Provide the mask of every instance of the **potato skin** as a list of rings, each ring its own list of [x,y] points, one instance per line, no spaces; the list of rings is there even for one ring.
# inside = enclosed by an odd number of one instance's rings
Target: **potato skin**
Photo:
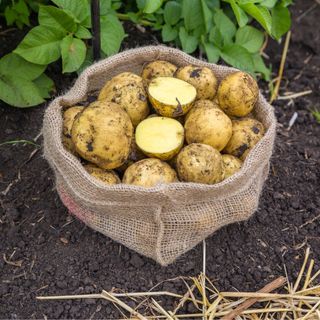
[[[263,136],[265,131],[264,127],[262,123],[255,119],[249,118],[242,118],[244,119],[232,120],[232,134],[231,138],[226,146],[223,151],[225,153],[230,154],[241,159],[242,161],[245,159],[249,152],[258,142]]]
[[[67,150],[73,154],[76,154],[75,148],[71,138],[71,131],[73,123],[76,117],[79,113],[83,111],[84,107],[82,106],[74,106],[65,110],[63,114],[63,130],[62,141],[64,146]]]
[[[133,134],[133,127],[129,117],[122,107],[114,103],[105,101],[97,101],[92,103],[87,107],[83,111],[75,120],[72,127],[72,140],[75,146],[77,152],[80,156],[89,161],[104,169],[113,169],[122,165],[127,159],[130,151],[130,147]]]
[[[222,159],[221,155],[217,150],[212,147],[208,145],[197,143],[193,143],[183,148],[179,154],[178,154],[176,163],[178,175],[181,181],[200,183],[209,184],[214,184],[219,182],[223,180],[224,176]]]
[[[218,105],[217,101],[205,99],[200,99],[196,101],[195,101],[192,107],[189,112],[185,115],[185,122],[186,122],[188,118],[193,112],[199,108],[216,108],[220,109],[219,105]]]
[[[142,77],[147,83],[156,77],[172,77],[177,69],[177,66],[167,61],[160,60],[156,60],[147,64],[143,69],[142,72]]]
[[[197,92],[197,99],[213,99],[217,91],[218,81],[213,71],[206,67],[199,67],[191,65],[187,65],[189,66],[182,67],[177,70],[175,74],[176,77],[187,82],[191,84],[196,88]]]
[[[137,162],[128,167],[124,174],[122,182],[126,184],[130,184],[138,186],[148,187],[152,187],[158,184],[169,183],[178,181],[176,173],[168,164],[158,159],[152,158],[147,158],[149,159],[144,159]]]
[[[259,93],[259,89],[257,84],[253,77],[247,73],[238,71],[240,72],[235,72],[225,77],[221,82],[218,88],[217,95],[219,102],[220,106],[225,113],[230,116],[234,116],[239,117],[245,116],[250,113],[253,109],[258,99]]]
[[[93,164],[87,164],[85,165],[84,166],[85,170],[91,175],[96,178],[107,184],[111,185],[121,183],[121,180],[113,170],[108,170],[100,168]]]
[[[188,144],[195,143],[201,143],[209,145],[216,149],[220,151],[226,146],[231,137],[232,133],[232,123],[229,117],[212,102],[208,100],[198,100],[198,102],[187,119],[185,123],[185,130],[186,140]]]
[[[236,157],[233,156],[228,154],[224,154],[223,153],[222,158],[224,169],[224,179],[226,179],[241,169],[242,165],[242,161]]]
[[[112,79],[108,82],[106,84],[100,92],[98,100],[104,101],[110,101],[118,104],[123,107],[128,114],[131,120],[134,127],[140,122],[148,116],[150,110],[149,109],[147,98],[147,94],[143,86],[141,77],[131,73],[126,72],[119,75]]]

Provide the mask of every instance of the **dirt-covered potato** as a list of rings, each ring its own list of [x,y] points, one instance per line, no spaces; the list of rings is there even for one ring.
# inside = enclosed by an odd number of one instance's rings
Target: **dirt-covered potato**
[[[148,87],[148,91],[149,99],[156,112],[161,115],[165,117],[176,118],[185,114],[189,111],[193,103],[196,98],[197,93],[195,87],[185,81],[171,77],[158,77],[153,79],[150,83]]]
[[[182,67],[177,70],[175,74],[176,77],[187,82],[191,84],[196,88],[197,92],[197,99],[213,99],[216,93],[218,85],[218,81],[213,71],[206,67],[199,67],[191,65],[187,65],[189,66]]]
[[[201,143],[209,145],[216,149],[220,151],[226,146],[232,134],[232,123],[229,117],[212,102],[208,100],[199,100],[195,108],[193,107],[190,114],[187,118],[185,125],[185,130],[186,140],[188,144],[195,143]]]
[[[247,73],[238,71],[228,75],[222,80],[218,88],[217,95],[219,102],[219,104],[222,109],[227,115],[232,116],[240,117],[245,116],[250,113],[253,109],[258,99],[259,89],[257,83],[253,77]]]
[[[222,152],[230,154],[243,160],[245,159],[249,152],[258,142],[263,136],[265,131],[264,127],[262,123],[255,119],[247,118],[235,120],[232,121],[232,135],[228,143]]]
[[[92,103],[81,112],[76,118],[73,124],[71,133],[73,142],[75,146],[76,151],[80,156],[104,169],[113,169],[122,165],[127,159],[130,151],[130,147],[133,134],[133,127],[129,117],[122,107],[115,103],[104,101],[97,101]]]
[[[223,164],[221,154],[217,150],[212,147],[208,145],[197,143],[193,143],[183,148],[178,155],[176,163],[178,175],[181,181],[190,182],[209,184],[214,184],[223,180],[224,176],[223,168]]]
[[[185,115],[185,122],[186,122],[188,118],[193,112],[199,108],[207,107],[208,108],[217,108],[219,109],[218,103],[215,101],[213,100],[201,99],[196,101],[195,101],[192,107],[189,112]]]
[[[99,95],[98,100],[104,101],[110,101],[118,104],[123,107],[128,114],[134,126],[137,126],[139,122],[140,122],[147,117],[149,113],[149,109],[148,105],[147,96],[140,77],[132,73],[128,79],[124,76],[131,73],[125,73],[119,75],[112,79],[104,86]],[[139,79],[135,79],[136,76]]]
[[[164,117],[153,117],[144,120],[138,125],[136,129],[135,136],[136,143],[139,149],[148,156],[151,157],[158,158],[162,160],[168,160],[175,156],[180,150],[183,145],[184,141],[184,129],[181,123],[175,119]]]
[[[242,165],[242,161],[236,157],[233,156],[228,154],[224,154],[223,153],[222,158],[224,169],[224,179],[226,179],[241,169]]]
[[[85,108],[82,106],[75,106],[69,108],[64,111],[63,116],[63,130],[62,141],[65,148],[73,154],[75,154],[75,148],[71,138],[71,132],[72,126],[76,116]]]
[[[109,185],[121,183],[121,180],[113,170],[108,170],[100,168],[93,164],[87,164],[85,165],[84,166],[85,170],[91,175],[96,178],[107,184],[111,184]]]
[[[177,67],[173,64],[167,61],[159,60],[157,60],[149,63],[143,68],[142,75],[143,80],[144,80],[148,82],[157,77],[172,77],[177,69]]]
[[[144,159],[137,162],[128,167],[124,174],[122,182],[126,184],[131,184],[139,186],[148,187],[152,187],[158,184],[170,183],[178,181],[176,173],[167,163],[155,158],[147,158],[149,159]]]

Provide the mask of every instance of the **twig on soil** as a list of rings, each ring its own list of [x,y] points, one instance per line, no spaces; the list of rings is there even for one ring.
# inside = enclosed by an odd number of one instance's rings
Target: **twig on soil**
[[[311,94],[314,91],[310,90],[306,90],[306,91],[296,93],[289,95],[282,96],[278,96],[277,100],[289,100],[297,98],[303,96]]]
[[[281,81],[283,74],[285,64],[288,50],[290,41],[291,33],[289,30],[286,36],[284,47],[281,60],[278,76],[278,78],[274,89],[271,97],[270,102],[271,103],[277,98],[280,86]]]
[[[12,261],[7,259],[6,256],[6,254],[3,254],[3,258],[4,262],[10,265],[17,267],[22,267],[23,260]]]
[[[302,228],[306,226],[307,225],[311,224],[317,220],[320,219],[320,214],[315,217],[307,221],[298,227],[301,228]]]

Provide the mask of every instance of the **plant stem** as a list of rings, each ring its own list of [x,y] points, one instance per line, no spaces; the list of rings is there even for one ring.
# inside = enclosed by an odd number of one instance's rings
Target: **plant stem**
[[[116,13],[117,17],[121,20],[126,21],[131,21],[130,17],[126,14],[122,13]],[[138,24],[140,24],[144,26],[153,26],[153,23],[147,20],[142,19],[138,21]]]
[[[100,58],[101,45],[100,34],[100,9],[99,0],[91,0],[91,10],[92,30],[93,36],[92,40],[93,50],[93,57],[95,61],[99,60]]]

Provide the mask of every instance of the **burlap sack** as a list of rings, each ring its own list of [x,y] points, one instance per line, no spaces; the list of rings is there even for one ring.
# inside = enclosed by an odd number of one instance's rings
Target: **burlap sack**
[[[77,158],[65,150],[61,142],[62,124],[62,107],[74,105],[81,101],[85,101],[89,93],[99,90],[108,79],[121,72],[130,71],[139,74],[144,64],[157,59],[167,60],[179,66],[190,64],[210,67],[220,79],[236,69],[203,62],[176,49],[160,46],[151,46],[126,51],[99,62],[86,69],[67,93],[55,99],[46,110],[43,127],[44,145],[44,155],[55,172],[57,189],[63,202],[70,211],[89,226],[128,247],[144,255],[152,258],[162,265],[167,265],[221,227],[227,224],[244,220],[251,216],[257,208],[261,191],[269,170],[269,162],[272,152],[275,137],[276,121],[273,110],[260,93],[254,116],[263,123],[267,129],[264,137],[249,154],[240,172],[217,185],[209,185],[190,183],[175,183],[148,188],[120,184],[112,186],[106,185],[92,177],[86,172]]]

